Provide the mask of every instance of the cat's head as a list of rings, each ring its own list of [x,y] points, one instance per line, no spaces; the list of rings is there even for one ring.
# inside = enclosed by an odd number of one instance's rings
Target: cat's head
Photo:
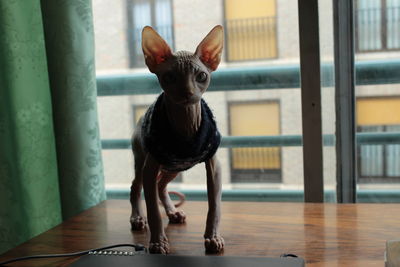
[[[213,28],[197,47],[195,53],[184,51],[173,53],[168,45],[154,29],[148,26],[144,27],[142,34],[142,47],[146,64],[151,72],[156,74],[166,97],[174,103],[181,105],[190,105],[199,102],[203,94],[209,86],[210,80],[211,72],[216,70],[220,62],[223,46],[223,27],[219,25]]]

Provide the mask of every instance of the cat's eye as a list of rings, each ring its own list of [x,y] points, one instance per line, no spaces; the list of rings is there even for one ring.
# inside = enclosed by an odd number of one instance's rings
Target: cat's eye
[[[172,72],[169,72],[165,73],[162,77],[163,82],[165,82],[167,84],[171,84],[175,82],[176,80],[176,75]]]
[[[204,72],[199,72],[201,73],[197,74],[196,79],[196,81],[201,83],[206,81],[207,79],[207,74]]]

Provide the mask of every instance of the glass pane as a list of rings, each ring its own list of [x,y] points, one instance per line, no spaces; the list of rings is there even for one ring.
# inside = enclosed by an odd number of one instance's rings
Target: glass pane
[[[385,156],[386,166],[386,172],[388,177],[400,177],[400,144],[393,144],[389,145],[386,145]],[[400,132],[400,125],[391,125],[386,127],[387,132]]]
[[[137,1],[132,7],[133,29],[132,34],[133,34],[134,50],[135,55],[139,56],[142,52],[140,43],[141,41],[141,31],[143,27],[147,25],[151,25],[151,7],[150,2],[146,1]]]
[[[128,0],[128,9],[111,2],[94,0],[94,9],[97,55],[96,59],[98,78],[103,80],[98,85],[99,93],[110,92],[115,95],[98,97],[101,136],[107,149],[103,150],[107,189],[119,188],[128,193],[133,176],[134,159],[129,148],[129,140],[136,127],[136,121],[148,106],[156,99],[158,86],[154,75],[145,68],[140,43],[141,28],[146,24],[152,25],[174,50],[185,50],[194,52],[198,44],[216,24],[225,25],[225,46],[221,64],[213,76],[209,91],[204,94],[204,98],[213,110],[223,141],[217,155],[222,165],[223,190],[234,195],[236,199],[242,199],[244,191],[257,200],[303,201],[303,174],[301,102],[299,83],[299,53],[297,0],[280,0],[224,1],[201,4],[197,1],[139,0]],[[170,188],[185,191],[190,199],[193,190],[201,192],[205,200],[206,175],[204,165],[200,164],[185,172]],[[325,112],[327,116],[334,107],[332,100],[332,83],[322,92],[329,108]],[[332,32],[320,40],[326,44],[326,58],[332,58]],[[329,181],[333,181],[332,158],[333,148],[330,144],[329,152]],[[327,134],[333,133],[334,120],[323,126]],[[128,95],[124,93],[133,89],[141,90],[140,94]],[[326,13],[330,13],[331,5],[323,6]],[[271,192],[275,194],[259,194]],[[326,27],[333,27],[328,23]]]
[[[386,20],[387,26],[387,43],[388,49],[399,49],[400,47],[400,0],[387,0],[387,16]]]
[[[360,179],[371,177],[380,177],[384,175],[384,163],[383,159],[384,147],[383,145],[360,145],[359,152],[359,161]],[[378,132],[383,130],[383,127],[379,126],[359,126],[359,132]],[[362,110],[358,109],[359,113],[358,114],[361,118],[361,111]],[[360,124],[362,120],[359,117],[358,121]]]
[[[171,1],[169,0],[157,0],[155,3],[155,23],[154,27],[157,31],[166,41],[171,47],[172,49],[174,48],[173,37],[173,22],[171,8]],[[146,25],[150,25],[152,24],[148,24]]]
[[[227,61],[256,60],[272,58],[277,57],[277,32],[276,0],[250,0],[246,1],[228,0],[225,3],[225,13],[226,37]]]
[[[383,146],[381,145],[363,145],[360,149],[360,176],[363,177],[380,177],[384,175],[383,156]]]
[[[231,102],[229,106],[229,123],[230,127],[229,131],[232,136],[280,135],[280,125],[279,102],[275,101],[265,101],[257,102],[251,101],[249,102]],[[252,147],[250,148],[232,148],[231,152],[232,182],[281,182],[281,149],[275,147],[271,148],[265,147]]]
[[[375,28],[373,36],[382,36],[386,39],[379,39],[380,43],[384,45],[379,48],[380,52],[367,52],[367,50],[376,50],[378,46],[368,46],[365,51],[356,54],[356,105],[357,139],[358,189],[357,196],[359,202],[400,202],[400,178],[399,166],[400,158],[399,154],[400,138],[392,138],[400,135],[400,92],[399,87],[400,81],[397,75],[391,71],[393,67],[400,63],[400,56],[395,50],[399,43],[398,20],[398,10],[400,2],[396,0],[376,1],[358,0],[356,12],[360,12],[359,8],[374,9],[386,18],[381,26]],[[356,24],[355,32],[363,31],[362,26]],[[383,17],[376,16],[381,22]]]
[[[324,135],[323,158],[323,169],[325,198],[325,202],[336,202],[336,152],[334,140],[335,140],[334,136],[336,131],[336,116],[335,103],[334,64],[333,60],[334,56],[333,35],[333,10],[332,1],[319,1],[319,17],[320,39],[321,69],[321,101],[322,123],[322,134]]]
[[[378,50],[382,49],[382,28],[381,21],[382,9],[380,0],[358,0],[356,7],[356,18],[357,29],[358,47],[359,51]]]

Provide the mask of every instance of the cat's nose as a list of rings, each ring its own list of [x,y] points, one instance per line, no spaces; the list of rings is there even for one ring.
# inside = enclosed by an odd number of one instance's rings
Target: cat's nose
[[[186,94],[188,97],[192,97],[195,93],[194,90],[188,90],[186,93]]]
[[[199,101],[199,94],[194,90],[186,90],[183,96],[185,100],[185,102],[190,103],[195,103]]]
[[[195,93],[196,89],[193,83],[194,82],[189,79],[187,79],[183,85],[184,92],[186,96],[193,96]]]

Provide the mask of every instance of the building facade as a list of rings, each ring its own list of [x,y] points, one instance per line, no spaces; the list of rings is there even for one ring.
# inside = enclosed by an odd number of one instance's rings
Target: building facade
[[[148,72],[144,66],[141,54],[140,37],[141,28],[145,25],[152,25],[175,51],[182,50],[194,51],[197,45],[216,24],[225,25],[225,51],[219,69],[242,69],[268,66],[285,67],[299,65],[299,41],[297,7],[297,0],[185,0],[117,0],[113,1],[93,0],[96,41],[96,63],[98,75],[111,75],[115,73],[139,73]],[[299,88],[280,88],[276,89],[206,92],[204,97],[214,112],[222,136],[302,135],[301,106],[301,93]],[[222,165],[222,176],[224,188],[257,188],[300,189],[303,184],[302,147],[237,148],[221,148],[217,153]],[[400,1],[358,0],[355,3],[356,61],[392,60],[400,57]],[[361,132],[400,131],[400,118],[396,114],[400,114],[400,89],[398,84],[357,86],[357,130]],[[101,135],[102,139],[128,139],[135,128],[135,123],[147,106],[155,100],[156,95],[98,97],[98,103]],[[358,148],[359,180],[361,184],[381,184],[396,183],[400,175],[400,145],[365,145]],[[103,150],[106,181],[108,187],[125,187],[133,179],[133,158],[130,150]],[[333,22],[331,1],[320,1],[320,47],[322,64],[333,64]],[[323,134],[331,135],[335,134],[335,96],[333,81],[322,80],[323,84],[330,84],[321,88],[322,100]],[[201,164],[181,175],[175,187],[198,189],[205,184],[205,168]],[[336,170],[335,146],[324,146],[324,176],[326,188],[335,188]],[[328,75],[325,79],[332,79],[333,75]]]

